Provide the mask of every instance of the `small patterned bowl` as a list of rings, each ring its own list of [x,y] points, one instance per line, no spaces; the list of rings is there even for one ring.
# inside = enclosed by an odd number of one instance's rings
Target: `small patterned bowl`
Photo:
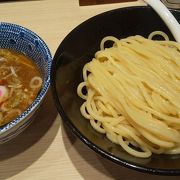
[[[43,83],[42,88],[39,93],[37,97],[27,110],[22,113],[22,114],[12,121],[5,125],[1,127],[0,128],[0,143],[3,143],[13,138],[24,130],[30,123],[33,119],[32,117],[38,108],[47,92],[50,84],[50,70],[52,61],[52,57],[50,52],[47,46],[43,40],[36,34],[30,30],[27,29],[21,26],[14,24],[1,22],[0,25],[0,48],[6,48],[11,49],[24,54],[29,57],[36,63],[40,70],[42,74],[43,78]]]

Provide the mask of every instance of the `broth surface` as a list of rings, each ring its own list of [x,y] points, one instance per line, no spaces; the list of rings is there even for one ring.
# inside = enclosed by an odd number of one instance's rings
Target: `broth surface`
[[[5,124],[16,118],[19,115],[28,108],[28,107],[34,100],[37,96],[42,86],[42,79],[41,74],[35,63],[29,58],[23,54],[7,49],[0,49],[0,126]]]

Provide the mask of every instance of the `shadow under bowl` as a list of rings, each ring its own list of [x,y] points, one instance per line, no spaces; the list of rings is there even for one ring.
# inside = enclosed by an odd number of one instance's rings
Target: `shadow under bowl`
[[[63,120],[69,127],[81,140],[83,142],[96,152],[108,159],[118,164],[143,172],[161,175],[180,175],[180,155],[157,155],[153,154],[151,158],[143,159],[134,157],[125,152],[121,147],[111,142],[103,135],[95,131],[91,126],[88,120],[83,117],[80,112],[80,107],[83,101],[77,96],[77,92],[76,90],[79,83],[82,82],[82,69],[85,63],[91,60],[95,52],[99,49],[99,45],[103,37],[110,35],[119,38],[135,35],[140,35],[147,37],[153,31],[159,30],[167,33],[171,40],[173,39],[172,35],[164,23],[156,13],[149,7],[130,7],[126,8],[117,9],[100,14],[89,19],[78,26],[68,34],[59,46],[55,54],[52,65],[51,78],[52,91],[54,100],[57,108]],[[180,20],[180,12],[172,9],[172,12],[179,22]]]

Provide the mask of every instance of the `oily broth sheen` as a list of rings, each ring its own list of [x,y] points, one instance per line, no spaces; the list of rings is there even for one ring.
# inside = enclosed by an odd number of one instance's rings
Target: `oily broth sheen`
[[[34,100],[37,96],[42,86],[42,79],[41,74],[38,68],[34,62],[29,58],[23,54],[7,49],[0,49],[0,125],[3,125],[14,119],[24,111],[28,108],[28,107]]]

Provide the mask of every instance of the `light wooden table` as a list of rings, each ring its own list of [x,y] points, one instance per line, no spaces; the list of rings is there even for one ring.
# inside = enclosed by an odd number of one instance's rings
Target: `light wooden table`
[[[67,128],[63,126],[61,119],[54,106],[50,91],[49,91],[35,120],[24,132],[12,141],[0,146],[0,179],[23,180],[39,180],[43,179],[54,180],[59,179],[64,180],[73,179],[71,180],[92,179],[101,179],[105,180],[110,179],[118,179],[125,180],[130,179],[134,180],[136,179],[140,180],[144,178],[148,180],[153,178],[161,180],[174,179],[180,179],[177,177],[172,178],[148,175],[124,168],[102,158],[77,139]],[[0,2],[0,15],[1,21],[16,23],[31,29],[42,37],[48,45],[53,55],[59,44],[68,33],[77,25],[88,18],[95,15],[108,10],[120,7],[136,5],[145,5],[141,0],[131,3],[123,3],[103,5],[83,7],[79,7],[78,0],[36,0],[32,1],[22,1]]]

